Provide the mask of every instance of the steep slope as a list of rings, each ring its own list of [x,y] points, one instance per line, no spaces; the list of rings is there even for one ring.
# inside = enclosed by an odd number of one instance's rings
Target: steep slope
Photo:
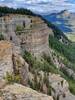
[[[16,100],[18,99],[22,100],[24,98],[31,100],[31,98],[35,100],[42,99],[40,100],[44,99],[48,99],[47,98],[52,100],[52,97],[48,96],[45,95],[46,94],[54,96],[56,99],[60,94],[60,98],[65,98],[62,96],[67,94],[65,93],[68,93],[69,89],[68,88],[69,86],[66,80],[59,75],[57,74],[51,74],[54,73],[58,73],[58,71],[53,65],[52,63],[52,66],[48,64],[49,63],[45,60],[46,58],[45,56],[44,60],[42,57],[42,61],[37,59],[29,53],[25,53],[24,58],[24,60],[19,53],[18,55],[14,50],[14,46],[10,42],[6,41],[0,41],[1,49],[0,58],[2,58],[0,64],[1,67],[0,72],[1,70],[0,75],[1,73],[0,82],[0,95],[2,99],[3,97],[3,100],[10,98],[11,98],[10,100],[14,99]],[[45,93],[44,95],[37,92],[32,90],[33,89],[41,92]],[[21,84],[26,85],[32,88],[32,89],[26,87],[25,87],[19,84]],[[8,60],[9,56],[10,54],[10,60]],[[20,83],[18,84],[13,84],[15,83]],[[31,97],[30,99],[30,95],[32,95]],[[55,90],[56,92],[56,93],[54,92]],[[5,51],[4,53],[2,52]],[[29,68],[28,66],[29,63]],[[14,85],[9,85],[12,84]],[[61,95],[60,93],[61,90]],[[12,63],[12,67],[11,65]],[[5,56],[2,56],[3,55]],[[19,98],[18,97],[19,95]]]
[[[48,95],[52,95],[52,97],[56,100],[75,100],[75,54],[75,45],[68,40],[67,38],[59,28],[54,25],[55,24],[50,23],[41,17],[35,16],[37,17],[32,16],[15,14],[9,14],[2,17],[1,16],[1,25],[5,24],[4,27],[4,29],[0,30],[2,35],[5,37],[1,39],[7,39],[3,41],[0,41],[0,59],[1,57],[0,66],[0,75],[1,73],[0,82],[0,94],[1,98],[6,99],[15,97],[17,99],[19,95],[20,97],[19,99],[21,100],[27,96],[28,96],[27,99],[31,100],[30,97],[30,96],[35,99],[33,100],[38,100],[38,96],[39,95],[40,97],[39,99],[47,99],[52,98],[47,96],[43,98],[37,92],[35,94],[34,91],[32,89],[37,90],[35,91],[41,92]],[[16,42],[20,44],[18,46],[16,43]],[[23,87],[26,86],[30,87],[31,88]],[[71,91],[74,95],[73,95],[69,92]],[[26,95],[26,90],[28,90],[27,93]],[[2,21],[2,20],[4,20],[4,24]],[[68,16],[68,13],[65,15]],[[19,84],[14,84],[14,83],[18,83]],[[9,84],[13,84],[14,85],[9,85]],[[64,16],[64,15],[65,14],[61,15]],[[9,25],[7,24],[8,22],[9,24]],[[23,94],[20,93],[23,92]],[[49,43],[48,41],[49,38]],[[21,84],[23,85],[18,85]],[[38,94],[38,95],[34,95],[37,94]],[[15,36],[15,40],[14,38]],[[9,58],[9,62],[8,60]],[[8,86],[7,84],[8,82]],[[18,92],[17,90],[18,88]],[[24,88],[24,92],[23,90]],[[8,90],[8,94],[7,92]]]
[[[19,83],[19,81],[25,85],[27,84],[28,78],[28,65],[21,56],[21,55],[17,53],[14,46],[13,47],[13,43],[11,43],[8,41],[0,41],[0,82],[3,78],[4,79],[9,76],[14,75],[12,76],[16,75],[16,77],[14,77],[14,78],[18,77],[17,78],[16,82],[17,80]],[[15,80],[13,78],[12,82]],[[10,78],[9,79],[10,81]]]

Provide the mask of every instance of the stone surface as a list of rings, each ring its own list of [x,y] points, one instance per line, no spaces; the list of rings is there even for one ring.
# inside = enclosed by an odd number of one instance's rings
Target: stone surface
[[[13,65],[14,73],[17,73],[18,72],[20,76],[21,80],[21,82],[23,85],[27,85],[28,81],[28,76],[29,70],[28,69],[28,65],[25,61],[20,55],[14,54],[13,57]]]
[[[69,92],[67,93],[66,94],[65,98],[61,97],[60,96],[60,100],[75,100],[75,96],[73,95]]]
[[[12,58],[12,44],[7,41],[0,41],[0,79],[1,79],[5,77],[7,72],[10,73],[14,72],[13,71],[13,67]]]
[[[4,88],[6,86],[7,82],[6,81],[2,79],[1,81],[0,79],[0,89]]]
[[[14,84],[12,85],[8,85],[2,90],[3,94],[3,100],[53,100],[51,96],[48,96],[44,94],[39,93],[34,90],[30,89],[32,88],[25,87],[19,84]]]
[[[6,76],[8,72],[11,76],[14,72],[15,75],[16,71],[17,71],[20,76],[21,80],[21,83],[25,85],[27,84],[28,80],[28,65],[25,61],[20,54],[19,54],[14,50],[14,46],[12,45],[13,44],[7,41],[0,41],[0,80],[4,79]]]
[[[53,74],[49,73],[49,82],[51,85],[52,89],[51,93],[53,97],[58,98],[59,95],[59,98],[61,98],[62,96],[63,100],[65,100],[63,99],[66,97],[68,92],[69,92],[69,85],[67,81],[58,74]],[[64,94],[66,96],[64,97]],[[58,99],[60,100],[62,99]]]
[[[31,17],[33,16],[29,17],[25,15],[11,14],[10,15],[6,15],[6,16],[0,18],[0,25],[4,27],[0,29],[0,32],[4,33],[6,37],[6,39],[12,41],[14,44],[15,42],[15,45],[21,46],[24,51],[26,50],[37,56],[43,53],[48,53],[49,51],[48,40],[49,34],[52,34],[53,36],[53,33],[51,29],[49,28],[48,27],[40,17]],[[25,28],[21,31],[19,31],[15,32],[17,26],[20,26]],[[25,23],[25,27],[23,25],[24,21]],[[8,27],[5,27],[6,26]]]

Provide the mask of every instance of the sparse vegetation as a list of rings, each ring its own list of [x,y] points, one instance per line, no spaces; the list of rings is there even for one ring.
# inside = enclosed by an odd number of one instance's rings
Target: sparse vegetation
[[[2,33],[0,33],[0,40],[4,40],[4,37]]]
[[[60,42],[59,41],[57,38],[50,36],[49,39],[49,43],[50,47],[56,51],[60,54],[60,56],[64,57],[64,60],[61,61],[67,66],[65,67],[69,67],[74,70],[75,70],[75,65],[74,67],[75,63],[75,51],[74,53],[75,48],[74,50],[75,46],[71,44],[70,45],[66,45]],[[69,84],[69,88],[72,93],[75,94],[75,79],[74,81],[72,77],[68,77],[70,76],[66,74],[68,73],[64,70],[63,72],[62,68],[59,72],[59,74],[67,80]]]
[[[24,27],[19,25],[18,25],[16,27],[15,33],[16,31],[16,35],[21,35],[21,34],[24,29]]]
[[[60,42],[59,41],[57,38],[50,36],[49,39],[49,43],[50,47],[54,49],[61,54],[65,56],[63,57],[66,57],[70,62],[75,63],[75,46],[71,44],[67,45],[64,44]]]
[[[6,77],[3,78],[10,84],[13,83],[20,83],[20,79],[21,80],[19,75],[17,75],[11,74],[7,72]]]
[[[0,97],[4,95],[3,94],[1,90],[0,91]]]
[[[19,25],[17,25],[16,28],[16,32],[19,31],[23,31],[24,29],[25,28]]]
[[[33,73],[35,70],[39,70],[40,71],[41,70],[45,72],[58,73],[58,69],[52,64],[47,61],[48,58],[44,58],[46,59],[42,58],[42,62],[40,58],[40,60],[36,59],[34,59],[36,58],[29,53],[30,52],[25,51],[24,56],[23,56],[26,61],[27,61],[30,66],[30,69]],[[51,63],[50,59],[49,60]]]
[[[34,73],[34,79],[33,81],[35,82],[31,82],[30,79],[28,82],[31,88],[32,88],[39,91],[39,90],[42,91],[43,91],[43,84],[45,84],[48,90],[48,94],[51,95],[51,92],[52,88],[55,93],[55,90],[51,87],[49,83],[48,76],[47,74],[49,74],[49,72],[57,74],[59,74],[67,80],[69,84],[69,88],[72,93],[75,94],[75,80],[71,77],[68,76],[66,71],[61,69],[62,68],[58,69],[57,70],[56,64],[55,66],[51,59],[51,57],[44,54],[41,58],[38,59],[35,57],[30,53],[26,51],[25,50],[23,57],[25,60],[29,65],[29,70],[33,75]],[[51,55],[56,56],[57,56],[58,59],[60,56],[63,57],[63,61],[61,58],[61,60],[65,65],[65,66],[74,70],[75,72],[75,44],[69,43],[69,45],[67,45],[64,43],[59,41],[61,37],[61,36],[65,38],[68,41],[67,37],[63,34],[64,33],[60,31],[62,30],[60,30],[55,26],[51,23],[49,23],[46,21],[44,22],[46,22],[48,26],[52,28],[54,33],[54,36],[49,36],[49,44],[50,48],[54,50],[56,52]],[[2,17],[3,14],[15,13],[13,14],[21,14],[34,15],[36,15],[31,12],[31,11],[23,9],[16,9],[5,7],[0,7],[0,12]],[[15,76],[15,74],[10,74],[7,72],[5,79],[9,84],[16,82],[16,83],[20,83],[21,79],[18,72],[17,71]],[[38,82],[38,77],[37,75],[39,71],[43,71],[45,75],[44,76],[42,85],[40,84],[42,83]],[[21,35],[21,32],[18,31],[23,31],[24,29],[24,27],[22,27],[19,25],[17,26],[15,32],[16,30],[17,35]],[[4,37],[1,33],[0,36],[0,40],[4,40]],[[63,88],[63,81],[61,81],[61,84]],[[59,100],[59,96],[58,94],[57,100]],[[16,63],[19,64],[19,62]],[[41,82],[41,77],[40,80]],[[1,92],[0,94],[1,96]]]
[[[37,15],[35,14],[31,11],[27,9],[21,8],[13,9],[15,8],[4,7],[0,7],[0,16],[2,16],[6,14],[12,14],[10,13],[15,14],[22,14],[35,16]]]

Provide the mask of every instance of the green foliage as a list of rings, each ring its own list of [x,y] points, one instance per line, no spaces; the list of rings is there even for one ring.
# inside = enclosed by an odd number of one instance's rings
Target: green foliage
[[[45,72],[58,73],[58,69],[57,71],[56,67],[52,66],[54,65],[50,63],[45,59],[49,59],[47,58],[44,59],[43,57],[41,62],[41,59],[37,60],[39,59],[34,59],[36,58],[29,53],[30,52],[25,51],[24,56],[23,56],[26,61],[27,61],[30,66],[30,70],[33,72],[36,70],[40,71],[41,70]],[[49,60],[51,63],[50,59]]]
[[[2,33],[0,33],[0,40],[4,40],[4,37]]]
[[[50,36],[49,37],[49,43],[50,47],[54,49],[68,59],[70,62],[75,63],[75,45],[69,44],[70,45],[66,45],[60,42],[59,41],[57,38]]]
[[[7,77],[4,77],[6,81],[10,84],[15,82],[16,83],[20,83],[20,79],[21,80],[19,75],[9,74],[7,71],[6,76]]]
[[[48,90],[48,95],[51,95],[52,88],[50,84],[49,83]]]
[[[27,9],[21,8],[13,9],[15,8],[4,7],[0,7],[0,16],[2,16],[6,14],[12,14],[10,13],[15,14],[23,14],[36,16],[36,14],[35,14],[29,10]]]
[[[3,96],[3,93],[0,89],[0,97]]]
[[[35,89],[34,86],[34,85],[29,79],[28,81],[29,86],[30,84],[30,88]]]
[[[30,71],[31,70],[33,72],[35,72],[35,70],[39,70],[37,71],[42,70],[45,72],[48,72],[55,73],[59,74],[68,81],[70,90],[74,95],[75,93],[75,81],[64,72],[62,70],[58,70],[57,67],[56,69],[52,62],[48,56],[44,55],[42,61],[40,60],[39,62],[36,58],[35,60],[35,56],[34,58],[29,52],[25,51],[24,55],[24,59],[28,62],[31,67]],[[36,82],[38,81],[36,79],[37,79],[35,75],[35,83],[36,84],[34,84],[30,82],[31,86],[30,84],[31,88],[36,89],[38,90],[40,86],[40,84]],[[51,89],[52,89],[49,85],[48,87],[48,83],[47,85],[48,81],[46,77],[44,79],[44,83],[45,81],[48,88],[48,94],[51,94]],[[61,83],[62,85],[62,82]]]
[[[70,80],[68,81],[69,83],[69,88],[72,94],[73,93],[75,96],[75,81],[74,80]]]
[[[75,62],[75,44],[72,44],[72,43],[68,45],[63,44],[60,42],[59,41],[57,38],[50,36],[49,39],[49,43],[50,47],[56,51],[63,57],[65,58],[61,61],[66,65],[66,67],[72,68],[71,69],[75,70],[75,66],[74,68]],[[67,80],[69,84],[69,88],[72,93],[75,94],[75,80],[73,80],[73,78],[69,76],[65,70],[61,69],[59,72],[59,74]]]
[[[15,29],[17,35],[21,35],[21,34],[24,29],[24,27],[19,25],[17,25],[16,27],[16,31]]]
[[[71,92],[71,93],[75,95],[75,80],[74,80],[70,77],[64,73],[60,72],[62,73],[60,73],[63,78],[66,79],[69,84],[69,89]]]

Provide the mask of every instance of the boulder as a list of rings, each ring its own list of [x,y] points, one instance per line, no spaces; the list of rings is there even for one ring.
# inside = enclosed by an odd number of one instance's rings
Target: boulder
[[[50,96],[44,95],[46,94],[38,93],[37,91],[33,90],[30,88],[23,86],[19,84],[15,84],[11,85],[7,85],[2,91],[3,95],[3,100],[52,100],[54,99]]]

